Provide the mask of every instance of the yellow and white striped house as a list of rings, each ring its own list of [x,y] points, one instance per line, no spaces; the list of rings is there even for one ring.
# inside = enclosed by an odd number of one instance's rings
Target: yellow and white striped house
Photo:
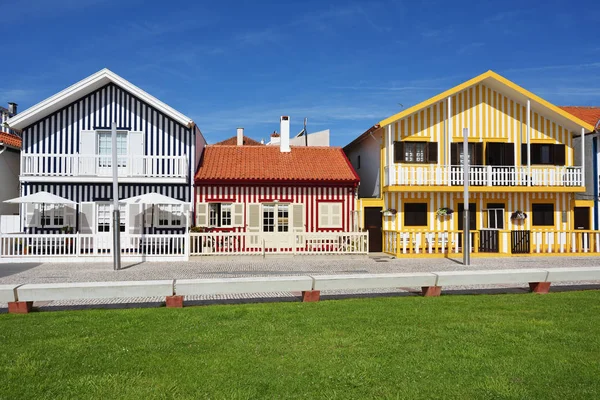
[[[361,177],[361,185],[374,178],[379,181],[379,197],[359,199],[363,227],[369,228],[371,237],[379,230],[374,221],[378,212],[381,217],[382,246],[384,252],[398,256],[449,256],[462,253],[463,206],[463,129],[468,129],[468,149],[470,194],[469,199],[473,254],[485,253],[489,255],[600,253],[600,234],[590,230],[592,200],[575,200],[575,193],[585,192],[585,159],[581,135],[593,131],[592,126],[492,71],[489,71],[388,118],[371,128],[345,148],[350,160]],[[378,176],[362,176],[360,160],[362,150],[363,166],[376,160],[365,158],[363,148],[372,138],[380,144]],[[377,251],[377,238],[370,241],[373,250]]]

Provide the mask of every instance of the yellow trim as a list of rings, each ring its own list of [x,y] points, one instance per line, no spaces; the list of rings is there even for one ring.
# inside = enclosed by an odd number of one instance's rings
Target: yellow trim
[[[530,142],[532,144],[555,144],[558,142],[554,139],[531,139]],[[521,144],[525,144],[527,143],[523,143]]]
[[[509,139],[505,137],[500,137],[502,138],[486,138],[481,142],[486,143],[492,142],[499,143],[509,143]]]
[[[581,200],[575,199],[574,202],[573,207],[589,207],[593,208],[594,204],[594,201],[592,200]]]
[[[452,141],[454,143],[458,143],[462,144],[464,140],[464,137],[462,136],[453,136]],[[483,141],[478,137],[468,137],[468,143],[478,143]]]
[[[571,114],[565,111],[523,88],[494,72],[490,70],[482,74],[454,87],[416,105],[383,120],[378,124],[382,127],[392,123],[411,114],[442,100],[489,78],[493,79],[499,82],[547,108],[574,123],[584,128],[590,132],[594,130],[594,127]]]
[[[412,135],[400,139],[399,141],[404,142],[421,142],[425,143],[434,141],[432,137],[416,136]],[[396,142],[395,140],[392,142]]]
[[[361,208],[368,207],[382,207],[384,206],[384,202],[383,198],[361,198],[360,200],[360,204]]]
[[[470,186],[469,191],[473,193],[500,192],[509,192],[513,193],[520,192],[532,192],[565,193],[581,193],[585,192],[585,187],[548,187],[526,186]],[[463,186],[449,186],[445,185],[433,186],[396,186],[387,186],[383,188],[383,192],[463,192],[464,190]]]

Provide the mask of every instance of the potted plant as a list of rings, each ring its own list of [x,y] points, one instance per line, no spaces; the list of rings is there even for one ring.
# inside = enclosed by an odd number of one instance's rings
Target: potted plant
[[[383,215],[383,216],[388,217],[393,216],[397,214],[397,210],[395,209],[387,209],[382,211]]]
[[[527,214],[522,211],[518,210],[511,214],[510,219],[514,221],[522,221],[526,219],[527,218]]]
[[[439,217],[446,217],[452,215],[454,212],[455,211],[448,207],[441,207],[443,208],[439,208],[436,212],[436,215]]]

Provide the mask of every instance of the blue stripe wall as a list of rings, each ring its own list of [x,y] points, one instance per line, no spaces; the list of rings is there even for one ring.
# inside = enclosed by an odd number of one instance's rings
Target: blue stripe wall
[[[170,155],[174,156],[187,155],[190,167],[189,178],[193,178],[193,169],[191,157],[194,133],[192,128],[182,125],[126,91],[111,83],[70,104],[62,109],[27,127],[23,131],[23,152],[32,154],[75,154],[79,152],[79,134],[81,130],[107,129],[114,117],[117,122],[118,128],[144,132],[145,155]]]

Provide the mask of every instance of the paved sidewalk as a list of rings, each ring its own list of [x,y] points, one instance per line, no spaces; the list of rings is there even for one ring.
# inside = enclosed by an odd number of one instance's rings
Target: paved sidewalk
[[[114,271],[111,263],[60,264],[56,263],[32,264],[0,264],[0,284],[15,283],[88,282],[97,281],[115,281],[239,277],[316,274],[343,274],[450,271],[455,270],[483,270],[504,269],[600,266],[600,257],[522,257],[500,258],[474,258],[470,267],[463,265],[460,259],[396,259],[383,255],[377,255],[356,259],[341,259],[334,257],[319,257],[214,259],[199,258],[189,262],[155,263],[151,262],[123,264],[122,270]],[[163,302],[163,298],[130,298],[124,299],[51,302],[35,303],[43,309],[95,307],[155,306]],[[201,304],[258,301],[297,301],[299,293],[282,292],[278,293],[259,293],[239,295],[194,296],[186,299]],[[383,290],[325,291],[321,294],[326,298],[355,297],[384,295],[416,295],[419,288],[392,288]],[[496,286],[458,286],[445,288],[457,293],[471,293],[485,290],[497,293],[526,292],[526,286],[507,285],[503,287]],[[553,285],[577,288],[586,287],[600,288],[600,281],[584,282],[565,282]]]

